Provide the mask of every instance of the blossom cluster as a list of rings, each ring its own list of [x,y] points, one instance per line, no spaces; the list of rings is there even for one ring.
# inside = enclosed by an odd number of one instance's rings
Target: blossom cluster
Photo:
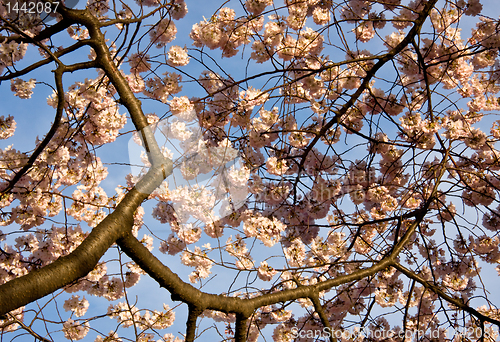
[[[18,78],[19,79],[12,79],[11,82],[11,89],[15,94],[17,96],[21,98],[22,99],[29,99],[33,93],[33,89],[35,88],[36,79],[31,79],[28,81],[24,81]]]
[[[152,328],[155,329],[164,329],[170,327],[174,322],[175,318],[175,314],[167,304],[163,304],[163,310],[161,311],[155,310],[142,313],[136,307],[128,305],[126,302],[118,302],[120,303],[108,306],[108,314],[117,320],[126,327],[134,325],[139,328],[144,330]]]
[[[494,115],[500,108],[500,38],[499,21],[490,16],[476,17],[484,10],[480,0],[455,0],[429,7],[430,1],[388,1],[346,0],[332,6],[332,1],[286,0],[283,7],[270,0],[245,0],[240,11],[222,6],[211,16],[193,25],[189,35],[194,49],[174,44],[182,24],[173,24],[188,12],[184,1],[135,0],[137,5],[114,8],[109,1],[92,0],[86,5],[92,18],[65,28],[72,45],[54,46],[50,28],[19,17],[19,23],[7,21],[0,36],[0,69],[14,96],[27,100],[46,83],[29,77],[30,69],[19,63],[33,41],[43,57],[33,68],[55,61],[61,71],[99,66],[98,74],[75,82],[50,96],[46,102],[61,116],[47,135],[36,139],[34,153],[14,149],[16,124],[13,116],[0,116],[0,138],[13,143],[0,150],[0,224],[9,230],[0,237],[6,243],[0,250],[0,284],[42,268],[74,251],[105,218],[146,175],[154,163],[149,152],[157,141],[143,141],[145,134],[133,133],[132,124],[148,124],[156,139],[166,143],[158,149],[173,164],[174,172],[146,197],[153,204],[152,215],[163,229],[139,235],[147,209],[135,206],[131,234],[151,253],[164,253],[163,258],[179,261],[186,273],[178,275],[208,292],[215,286],[208,278],[222,270],[235,277],[226,296],[279,298],[273,303],[256,309],[247,322],[247,340],[255,342],[268,324],[276,341],[305,340],[297,331],[323,332],[325,315],[334,331],[345,329],[352,317],[366,317],[364,324],[374,331],[437,331],[443,328],[445,318],[435,314],[477,301],[477,291],[487,292],[480,276],[481,266],[488,263],[500,271],[500,151],[500,122]],[[115,318],[119,328],[134,328],[137,341],[153,341],[156,331],[173,326],[175,311],[164,303],[163,310],[141,309],[126,293],[146,273],[117,247],[118,260],[101,260],[90,273],[63,288],[65,316],[58,324],[60,334],[73,341],[88,338],[92,322],[89,295],[112,301],[104,315]],[[108,191],[118,163],[104,152],[106,143],[119,147],[122,134],[143,147],[142,155],[128,163],[140,172],[127,174],[124,185]],[[298,288],[321,284],[322,290],[312,298],[294,298],[303,311],[279,299],[280,292],[299,293]],[[404,330],[391,326],[384,313],[374,318],[368,314],[374,305],[404,314]],[[224,339],[232,339],[236,315],[205,310],[203,316],[227,324]],[[0,322],[4,332],[22,328],[23,308]],[[82,46],[90,48],[89,63],[72,64],[66,56]],[[249,63],[244,73],[217,59],[239,55]],[[498,309],[484,305],[468,312],[499,320]],[[117,27],[122,34],[102,45],[98,31],[107,27],[107,39]],[[453,314],[447,323],[467,327],[477,323]],[[95,341],[120,340],[118,330],[100,334]],[[58,14],[58,27],[67,23],[66,10]],[[390,260],[392,266],[372,271],[380,261]],[[138,25],[130,44],[126,47],[130,26]],[[462,22],[473,19],[470,31],[461,30]],[[140,113],[152,104],[158,105],[150,115]],[[166,333],[162,340],[177,341],[175,336]],[[0,14],[10,20],[2,3]],[[198,64],[206,70],[195,76]],[[451,309],[441,304],[442,299],[450,302]],[[233,284],[246,291],[233,292]],[[496,337],[488,325],[483,330]]]
[[[6,119],[3,115],[1,116],[0,117],[0,139],[6,139],[14,135],[14,134],[16,127],[16,123],[13,116],[9,115]]]

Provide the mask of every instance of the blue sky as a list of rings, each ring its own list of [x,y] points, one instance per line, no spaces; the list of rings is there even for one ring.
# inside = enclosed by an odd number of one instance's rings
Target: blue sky
[[[15,115],[17,126],[16,135],[0,144],[1,148],[13,143],[14,148],[24,151],[31,151],[35,146],[35,136],[42,137],[48,130],[54,115],[54,109],[44,104],[46,97],[52,93],[51,88],[39,83],[31,100],[23,100],[12,96],[9,82],[2,82],[0,89],[5,96],[0,111],[0,115]],[[189,13],[184,19],[175,22],[178,30],[176,40],[169,45],[190,46],[189,33],[193,24],[207,18],[220,6],[221,2],[197,1],[187,1]],[[129,290],[129,297],[133,303],[139,297],[139,307],[143,308],[160,309],[163,302],[173,307],[176,303],[171,302],[168,292],[159,288],[157,284],[146,276],[142,276],[141,284]],[[129,144],[131,135],[119,137],[115,143],[100,148],[97,154],[105,163],[128,163],[130,156]],[[102,184],[109,196],[113,194],[115,186],[125,183],[124,178],[131,170],[128,166],[109,166],[110,175]],[[234,78],[241,78],[244,74],[247,60],[239,55],[234,58],[222,60],[224,68],[230,72]],[[148,204],[145,208],[147,218],[145,222],[151,231],[165,238],[170,234],[169,228],[150,217],[152,205]],[[167,330],[180,336],[177,332],[184,333],[186,306],[182,305],[176,312],[176,321],[173,327]],[[233,278],[231,274],[218,274],[209,284],[209,289],[226,289]],[[172,257],[158,254],[173,271],[185,275],[191,271],[180,265],[178,256]],[[168,110],[167,105],[151,101],[143,101],[143,109],[145,113],[155,113],[160,116]],[[22,79],[34,78],[53,84],[51,73],[53,64],[42,69]],[[494,289],[498,276],[492,265],[483,265],[486,283],[491,283],[486,288]],[[116,321],[105,318],[91,324],[105,334],[116,326]],[[64,76],[65,87],[71,85],[73,81],[88,77],[93,77],[97,75],[86,71]],[[93,298],[89,295],[84,295],[94,306],[105,311],[110,303],[100,298]],[[181,95],[195,96],[202,93],[197,85],[185,85]],[[188,66],[181,69],[196,76],[204,69],[193,60]],[[485,1],[485,9],[487,13],[498,13],[498,6],[492,1]],[[32,48],[23,63],[27,64],[40,58]],[[46,317],[52,316],[57,317],[56,308],[51,305]],[[266,66],[253,64],[250,72],[261,70]],[[493,293],[494,303],[500,304],[500,294]],[[82,341],[94,341],[95,333],[91,333]],[[115,258],[117,252],[113,249],[104,257]],[[86,59],[86,53],[81,55],[73,55],[67,60],[73,62],[72,58],[77,59],[83,55]],[[59,310],[65,319],[68,315],[62,310],[62,301],[59,305]],[[209,53],[217,58],[221,51],[214,51]],[[132,125],[129,121],[125,130],[132,130]],[[196,245],[211,241],[215,241],[206,238]],[[140,233],[140,237],[148,231],[143,228]],[[205,324],[210,325],[212,320],[205,320]],[[251,51],[247,46],[245,56]],[[258,84],[266,80],[262,79],[255,82]],[[160,244],[155,243],[155,252]],[[39,303],[43,303],[48,299],[42,299]],[[243,285],[245,279],[239,279]],[[345,56],[334,56],[340,59]],[[233,1],[234,7],[239,5]],[[163,67],[160,72],[167,71]],[[85,317],[90,317],[90,312]],[[38,326],[42,332],[42,327]]]

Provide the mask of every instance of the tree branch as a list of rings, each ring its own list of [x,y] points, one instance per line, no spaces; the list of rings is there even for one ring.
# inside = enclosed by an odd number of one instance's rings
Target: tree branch
[[[424,279],[420,276],[415,273],[397,262],[393,264],[395,268],[404,274],[409,278],[414,280],[421,284],[426,288],[431,290],[439,296],[455,306],[460,309],[470,314],[475,316],[483,321],[489,322],[496,325],[500,328],[500,321],[497,320],[484,315],[467,305],[462,301],[460,299],[454,298],[447,294],[436,285]]]
[[[234,337],[235,342],[246,342],[247,340],[248,327],[247,325],[248,321],[248,317],[243,315],[237,314],[236,316],[235,335],[235,339]]]
[[[330,342],[336,342],[336,338],[335,338],[334,334],[331,333],[332,331],[328,318],[320,302],[318,293],[316,293],[312,296],[308,298],[312,301],[312,302],[316,312],[318,314],[321,321],[324,327],[327,328],[330,333],[329,338]]]
[[[322,138],[334,124],[339,122],[341,118],[347,111],[347,110],[353,106],[355,102],[367,87],[377,71],[386,63],[403,50],[406,46],[410,44],[416,35],[417,35],[432,9],[437,2],[437,0],[431,0],[425,4],[425,7],[416,20],[414,25],[402,41],[386,54],[380,57],[378,61],[371,69],[366,72],[367,74],[364,78],[359,88],[351,95],[349,99],[335,114],[334,118],[330,120],[327,124],[325,124],[305,149],[301,160],[299,164],[299,173],[303,169],[307,155],[321,138]]]
[[[128,110],[133,123],[135,127],[139,132],[149,160],[152,165],[163,163],[164,158],[158,146],[141,107],[141,101],[136,98],[134,94],[130,89],[126,80],[116,66],[106,44],[106,39],[100,29],[100,23],[98,19],[91,14],[89,10],[77,10],[61,9],[61,13],[77,23],[81,23],[88,29],[90,37],[89,42],[96,54],[96,61],[101,68],[105,71],[106,75],[115,87],[120,97],[120,101]]]
[[[31,272],[21,277],[12,280],[0,286],[0,315],[5,314],[19,307],[34,301],[87,275],[97,264],[99,260],[114,242],[122,236],[130,232],[134,221],[133,217],[136,209],[163,180],[165,174],[169,175],[172,171],[171,164],[163,167],[152,167],[133,189],[129,191],[117,206],[114,212],[110,214],[94,228],[81,244],[71,253],[40,269]]]
[[[188,305],[189,309],[188,316],[186,324],[186,331],[185,342],[192,342],[195,340],[196,336],[196,322],[199,315],[204,311],[202,310],[196,306],[190,305]]]
[[[22,76],[40,67],[49,64],[54,60],[51,58],[47,58],[42,60],[41,60],[30,65],[18,71],[10,73],[4,76],[0,76],[0,82],[5,80],[9,80],[18,77]],[[87,45],[87,41],[79,41],[74,44],[68,47],[58,51],[53,52],[53,55],[58,58],[70,52],[74,51],[83,46]],[[91,61],[85,62],[89,67],[96,67],[95,62]],[[72,65],[68,65],[67,68],[74,68],[75,63]],[[79,63],[75,65],[80,65],[83,63]],[[92,66],[88,63],[93,63]]]
[[[39,42],[45,39],[49,38],[58,33],[66,29],[71,26],[75,22],[73,22],[67,18],[63,18],[62,20],[51,26],[43,30],[35,36],[31,38],[26,38],[28,37],[22,35],[8,36],[0,36],[0,42],[9,42],[13,41],[17,43],[26,43],[34,41]],[[64,6],[61,3],[60,6]]]
[[[57,96],[58,100],[57,104],[56,115],[53,123],[50,130],[42,141],[35,150],[30,157],[28,161],[15,175],[9,182],[6,188],[1,191],[2,195],[7,193],[13,189],[15,185],[25,174],[33,165],[36,160],[48,144],[55,134],[60,124],[62,117],[64,106],[64,90],[62,82],[62,76],[64,72],[64,66],[60,64],[56,70],[54,74],[57,92]]]
[[[25,323],[20,320],[14,315],[8,314],[7,316],[11,319],[13,323],[17,323],[18,324],[31,335],[36,339],[40,340],[42,342],[51,342],[50,340],[43,337],[34,331],[31,327],[26,325]]]

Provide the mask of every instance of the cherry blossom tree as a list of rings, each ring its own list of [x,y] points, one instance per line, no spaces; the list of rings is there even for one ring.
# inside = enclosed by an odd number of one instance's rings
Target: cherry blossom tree
[[[0,6],[0,69],[4,104],[19,103],[18,111],[0,116],[0,138],[6,141],[0,150],[0,225],[0,323],[2,340],[169,341],[219,340],[226,341],[495,341],[499,338],[500,313],[494,296],[500,270],[500,155],[499,148],[500,24],[491,1],[467,0],[249,0],[210,3],[198,1],[137,0],[133,1],[92,0],[76,5],[54,0],[4,0]],[[35,138],[23,132],[40,110],[49,126]],[[147,280],[155,281],[155,292],[136,295]],[[147,295],[156,296],[156,308],[143,304]],[[29,148],[15,149],[21,142]]]

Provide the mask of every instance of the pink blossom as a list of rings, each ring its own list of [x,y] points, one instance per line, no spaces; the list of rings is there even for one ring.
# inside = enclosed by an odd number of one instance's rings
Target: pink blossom
[[[201,229],[194,227],[191,223],[187,223],[189,224],[182,225],[177,233],[178,237],[187,244],[191,244],[196,242],[200,239],[201,235]]]
[[[72,39],[78,40],[82,40],[88,38],[89,36],[88,30],[84,27],[79,25],[78,26],[74,25],[75,26],[70,26],[67,30]]]
[[[0,139],[6,139],[14,135],[14,134],[16,127],[16,123],[13,116],[8,116],[5,120],[4,115],[0,116]]]
[[[139,73],[148,71],[151,67],[151,65],[148,61],[150,57],[148,54],[142,54],[134,53],[136,54],[131,54],[129,57],[129,63],[132,73]]]
[[[219,25],[205,21],[193,25],[190,35],[194,42],[194,45],[198,47],[205,45],[211,49],[214,49],[221,46],[224,41],[227,41],[227,37],[224,34]]]
[[[315,7],[312,14],[314,22],[318,25],[326,25],[331,19],[330,13],[328,8],[316,7]]]
[[[251,58],[255,60],[258,63],[263,63],[268,60],[272,57],[273,51],[270,47],[266,46],[263,42],[259,41],[254,41],[252,45],[252,49],[253,51],[251,54]]]
[[[139,93],[145,90],[145,83],[141,76],[140,75],[136,73],[137,74],[127,75],[125,77],[128,82],[129,86],[134,93]]]
[[[119,342],[123,341],[119,338],[117,333],[113,331],[110,331],[107,336],[103,338],[100,334],[94,341],[95,342]]]
[[[88,322],[82,323],[84,324],[76,322],[71,319],[68,319],[63,325],[63,330],[64,334],[67,339],[77,340],[81,340],[82,339],[86,336],[89,331],[90,326]]]
[[[462,277],[464,278],[459,277],[456,275],[452,275],[446,274],[443,280],[443,284],[448,287],[456,291],[461,291],[465,289],[468,285],[469,281],[468,277]]]
[[[189,121],[193,120],[196,116],[196,112],[194,110],[194,106],[185,95],[181,97],[175,97],[171,100],[169,102],[171,112],[175,115],[180,119],[184,121]]]
[[[263,280],[266,281],[270,281],[274,276],[277,272],[272,267],[268,265],[266,261],[262,261],[264,262],[261,262],[259,267],[258,270],[258,277]]]
[[[256,237],[262,241],[266,246],[270,247],[279,241],[282,232],[285,230],[286,226],[280,221],[273,217],[272,220],[266,217],[260,216],[255,217],[250,217],[244,221],[243,229],[246,235],[252,237]]]
[[[373,28],[373,23],[369,21],[367,21],[357,26],[355,30],[356,37],[359,41],[363,42],[367,42],[372,39],[375,35],[374,26]]]
[[[14,41],[2,43],[0,45],[0,74],[6,66],[13,66],[15,62],[21,60],[24,56],[27,50],[28,44],[24,43],[18,43]]]
[[[89,302],[83,297],[80,301],[80,297],[74,294],[71,298],[65,301],[63,306],[66,312],[67,311],[73,311],[76,317],[80,317],[84,315],[87,311],[89,306]]]
[[[289,247],[285,247],[284,249],[284,253],[287,259],[287,262],[289,266],[294,267],[300,267],[300,266],[305,258],[305,247],[303,243],[299,240],[295,239]]]
[[[271,157],[267,160],[266,164],[267,170],[270,174],[279,175],[281,175],[285,174],[288,169],[287,162],[284,160],[278,160],[277,157]]]
[[[245,4],[245,8],[250,12],[255,15],[257,15],[261,13],[265,10],[267,6],[272,6],[273,2],[273,0],[246,0]]]
[[[189,57],[187,53],[187,49],[183,48],[179,46],[171,46],[167,54],[168,55],[168,59],[167,64],[174,67],[187,65],[189,62]]]
[[[29,99],[33,93],[32,89],[36,88],[35,87],[36,81],[35,79],[31,79],[28,81],[24,81],[18,78],[14,79],[11,79],[11,89],[15,94],[17,96],[21,98],[22,99]]]
[[[485,213],[483,217],[483,225],[488,229],[494,232],[500,230],[500,216],[499,211],[500,213],[500,208],[497,208],[497,210]]]
[[[171,234],[168,238],[167,242],[163,241],[162,242],[160,246],[160,252],[165,253],[167,253],[171,255],[174,255],[182,251],[186,247],[186,243],[182,240],[174,236],[174,234]]]
[[[466,15],[475,16],[481,13],[483,7],[479,0],[468,0],[467,6],[465,12],[464,12]]]
[[[169,19],[163,19],[157,23],[150,32],[150,38],[153,44],[156,44],[157,47],[162,47],[174,40],[176,36],[177,29],[174,23]]]
[[[185,16],[188,12],[187,6],[185,2],[183,1],[175,1],[173,4],[171,9],[169,13],[174,20],[179,20],[185,17]]]

